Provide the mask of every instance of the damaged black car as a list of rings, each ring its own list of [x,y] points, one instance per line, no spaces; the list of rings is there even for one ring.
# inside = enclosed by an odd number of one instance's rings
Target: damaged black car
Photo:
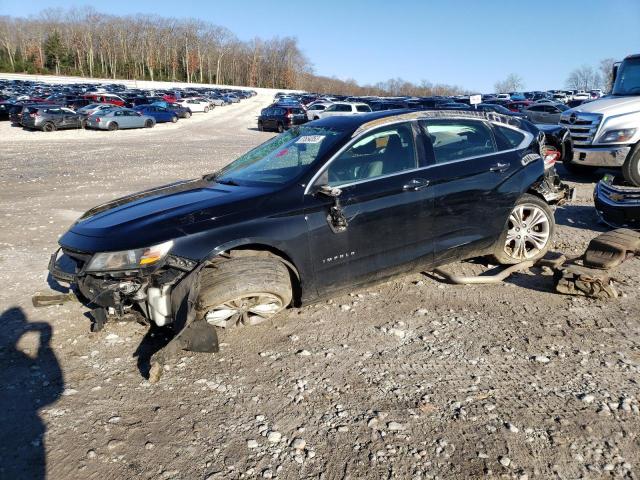
[[[386,111],[346,117],[332,117],[294,127],[262,144],[214,174],[138,193],[88,210],[60,239],[60,249],[52,257],[48,268],[55,279],[70,284],[81,301],[91,310],[97,330],[109,319],[131,316],[149,325],[172,326],[176,334],[172,343],[184,349],[215,350],[215,327],[259,324],[290,306],[306,304],[340,291],[411,271],[429,269],[453,261],[488,254],[504,265],[542,258],[551,244],[555,226],[553,206],[566,201],[572,193],[546,161],[545,135],[526,120],[486,113]]]

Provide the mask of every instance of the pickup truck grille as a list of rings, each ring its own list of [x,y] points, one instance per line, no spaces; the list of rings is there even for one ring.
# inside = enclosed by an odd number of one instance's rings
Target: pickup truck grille
[[[594,137],[601,123],[602,115],[597,114],[574,112],[565,112],[561,117],[559,124],[565,127],[569,130],[572,143],[575,146],[581,146],[590,145],[593,143]]]

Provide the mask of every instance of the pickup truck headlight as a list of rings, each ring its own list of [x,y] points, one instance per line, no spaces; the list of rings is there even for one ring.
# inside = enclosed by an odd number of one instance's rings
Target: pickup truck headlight
[[[600,138],[599,143],[616,143],[629,141],[634,136],[636,132],[636,128],[631,128],[629,129],[621,129],[609,130],[604,133]]]
[[[101,271],[124,270],[131,270],[152,265],[166,257],[173,245],[173,240],[172,240],[150,247],[116,252],[104,252],[94,254],[85,271]]]

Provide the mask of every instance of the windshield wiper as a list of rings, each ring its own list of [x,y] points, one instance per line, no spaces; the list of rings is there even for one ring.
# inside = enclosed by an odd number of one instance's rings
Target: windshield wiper
[[[239,184],[233,180],[231,179],[223,179],[215,178],[215,176],[213,180],[217,183],[225,185],[235,186],[239,186]]]

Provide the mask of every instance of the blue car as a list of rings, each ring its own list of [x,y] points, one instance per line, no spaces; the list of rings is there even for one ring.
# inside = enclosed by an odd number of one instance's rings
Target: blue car
[[[144,115],[150,116],[154,118],[157,123],[170,122],[175,123],[178,121],[178,117],[177,113],[163,106],[150,104],[148,105],[140,105],[135,107],[134,110]]]

